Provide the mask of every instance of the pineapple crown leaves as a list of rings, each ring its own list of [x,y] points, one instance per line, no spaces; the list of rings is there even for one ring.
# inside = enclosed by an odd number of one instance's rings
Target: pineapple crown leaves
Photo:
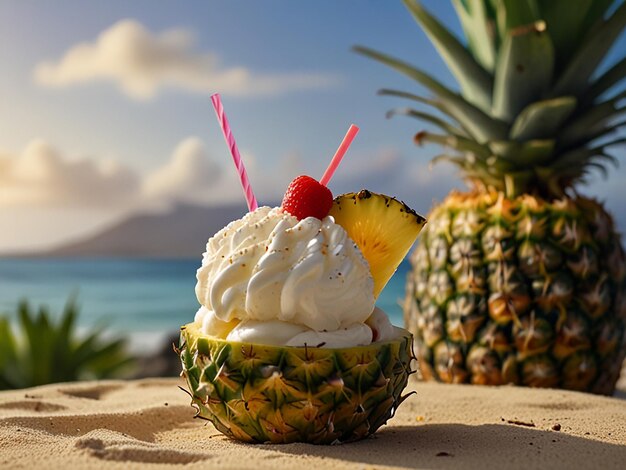
[[[446,152],[435,160],[446,159],[459,166],[469,180],[504,191],[513,196],[523,192],[533,192],[549,196],[559,196],[576,183],[583,182],[591,169],[596,168],[605,173],[607,162],[617,162],[607,151],[611,147],[625,144],[623,138],[609,139],[626,125],[619,117],[626,114],[626,92],[616,90],[626,77],[626,56],[620,58],[604,72],[599,73],[598,68],[626,25],[626,0],[577,0],[575,9],[569,0],[452,0],[465,34],[465,45],[416,0],[403,0],[404,4],[439,52],[459,84],[460,92],[449,89],[424,71],[396,58],[365,47],[355,46],[354,51],[380,62],[415,80],[434,96],[426,97],[398,90],[382,89],[379,94],[409,99],[436,112],[405,108],[390,110],[388,117],[401,114],[429,123],[444,133],[419,132],[416,143],[435,143],[445,146]]]

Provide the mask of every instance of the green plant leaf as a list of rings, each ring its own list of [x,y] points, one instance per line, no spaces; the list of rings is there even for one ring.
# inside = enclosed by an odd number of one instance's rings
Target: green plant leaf
[[[538,22],[531,25],[518,28],[509,32],[505,38],[499,53],[498,63],[496,69],[494,92],[494,116],[511,123],[519,113],[530,103],[540,100],[551,84],[553,70],[554,52],[551,40],[545,29],[545,22]]]
[[[598,139],[603,138],[615,132],[626,125],[626,121],[621,121],[606,127],[602,126],[594,132],[588,133],[583,138],[579,137],[575,145],[578,146],[583,146],[588,144]]]
[[[429,165],[433,166],[439,163],[443,162],[447,162],[459,167],[463,167],[467,163],[465,158],[461,156],[457,155],[439,154],[432,158]]]
[[[430,91],[439,97],[451,97],[457,95],[431,76],[407,63],[391,56],[379,52],[372,49],[360,46],[354,46],[353,50],[358,53],[372,59],[382,63],[390,67],[416,81],[425,87]]]
[[[508,198],[513,199],[524,193],[531,184],[530,183],[536,180],[534,169],[527,169],[514,172],[510,171],[504,174],[504,187],[503,189]]]
[[[606,142],[604,142],[600,145],[595,148],[603,150],[609,147],[620,145],[626,143],[626,137],[619,137],[621,138],[614,139],[610,141]]]
[[[391,96],[410,99],[420,103],[425,104],[440,109],[441,103],[436,100],[424,97],[411,93],[398,90],[390,89],[380,89],[376,94],[383,96]]]
[[[119,357],[116,361],[109,360],[96,369],[97,375],[103,378],[114,378],[128,371],[133,369],[136,365],[136,359],[128,357],[119,355]]]
[[[608,165],[608,163],[609,163],[613,165],[615,169],[619,168],[619,162],[617,158],[612,155],[605,153],[599,153],[590,158],[594,159],[593,158],[597,159],[606,160]]]
[[[615,85],[626,78],[626,56],[625,56],[608,70],[595,80],[584,95],[583,100],[584,104],[589,104],[608,91]]]
[[[93,327],[93,329],[89,335],[81,339],[76,341],[73,353],[73,360],[76,364],[77,369],[79,364],[89,363],[97,353],[101,339],[106,329],[103,325]]]
[[[491,151],[485,146],[471,139],[469,139],[447,135],[441,135],[423,131],[416,134],[414,138],[415,143],[419,145],[426,143],[433,143],[456,150],[461,153],[466,153],[474,155],[478,159],[485,161],[491,156]]]
[[[558,170],[564,170],[569,166],[577,166],[582,167],[590,165],[594,160],[601,159],[618,166],[618,162],[616,158],[606,153],[606,149],[613,146],[622,144],[626,142],[626,138],[622,137],[609,142],[604,143],[593,148],[578,148],[561,154],[554,164],[552,166]],[[594,166],[605,165],[600,163],[596,162]]]
[[[595,25],[601,18],[605,17],[607,13],[611,7],[615,2],[615,0],[593,0],[591,5],[587,12],[586,16],[585,21],[582,27],[582,31],[587,31]],[[545,1],[551,1],[549,0],[542,0]]]
[[[456,121],[452,115],[440,101],[423,97],[418,95],[402,91],[387,89],[382,89],[378,91],[378,95],[391,96],[405,98],[431,106],[452,119]],[[459,125],[460,127],[455,127],[456,131],[463,137],[469,137],[468,132]]]
[[[463,45],[449,31],[416,0],[403,0],[405,5],[416,21],[426,33],[460,85],[463,95],[467,101],[484,111],[488,111],[491,107],[492,83],[491,77],[484,68],[480,65]]]
[[[575,111],[577,102],[576,98],[571,96],[539,101],[531,104],[522,110],[515,120],[511,129],[510,134],[511,139],[522,141],[533,139],[541,139],[556,135],[558,130],[561,126],[572,114]]]
[[[552,96],[557,96],[573,94],[579,95],[587,88],[589,80],[610,49],[626,25],[626,3],[624,1],[608,19],[600,19],[598,23],[588,31],[584,39],[562,74],[559,76],[552,92]]]
[[[501,158],[510,162],[514,162],[519,170],[541,165],[548,164],[553,158],[555,146],[555,140],[551,139],[543,140],[532,140],[524,142],[508,141],[494,141],[489,143],[490,150]]]
[[[125,339],[119,339],[110,342],[101,347],[94,352],[85,368],[85,372],[95,377],[106,378],[111,378],[118,372],[134,363],[134,359],[128,357],[125,353],[127,343]]]
[[[4,317],[0,317],[0,390],[20,387],[23,381],[19,368],[19,359],[17,342],[13,332],[9,318]]]
[[[540,20],[539,11],[536,0],[495,0],[498,29],[500,33],[501,40],[504,41],[508,31],[522,26],[526,26]]]
[[[17,352],[16,343],[9,319],[4,317],[0,317],[0,371],[4,365],[17,360]]]
[[[463,30],[468,41],[468,47],[477,61],[489,72],[493,72],[495,66],[496,50],[495,25],[493,21],[489,16],[487,6],[483,0],[453,0],[453,3],[459,17]]]
[[[449,123],[433,115],[410,108],[396,108],[387,112],[386,117],[390,118],[396,115],[402,115],[415,118],[432,124],[447,133],[459,137],[466,137],[464,131],[455,127]]]
[[[38,325],[40,319],[33,321],[28,305],[25,301],[21,301],[18,307],[18,314],[19,326],[23,333],[23,341],[26,350],[22,366],[28,382],[34,385],[41,385],[41,367],[36,359],[42,353],[43,339],[49,333],[46,331],[41,331]],[[41,361],[46,364],[49,358],[46,356],[42,356]]]
[[[61,381],[72,381],[87,377],[96,379],[112,377],[125,370],[128,365],[133,362],[133,358],[126,353],[125,340],[108,340],[103,337],[104,328],[97,328],[84,338],[79,338],[76,333],[76,324],[78,309],[74,299],[70,298],[60,318],[56,322],[46,307],[42,307],[34,314],[26,301],[21,302],[18,307],[18,337],[11,330],[8,319],[0,317],[0,389],[32,386]]]
[[[581,114],[574,117],[563,129],[559,135],[559,145],[564,148],[577,145],[581,142],[588,141],[590,137],[605,128],[607,121],[615,118],[624,113],[626,106],[618,106],[618,104],[626,95],[626,90],[615,97],[595,106]]]
[[[55,364],[60,366],[53,369],[53,377],[50,379],[54,382],[70,380],[75,376],[74,369],[68,366],[72,361],[74,336],[77,313],[76,300],[72,296],[66,303],[55,334],[51,353]]]
[[[587,161],[586,166],[590,167],[594,167],[598,169],[602,175],[605,180],[608,179],[609,174],[608,173],[608,169],[607,171],[606,166],[597,162]]]
[[[430,106],[436,109],[440,112],[449,115],[449,113],[441,102],[435,99],[428,98],[407,92],[397,90],[387,89],[380,89],[377,94],[383,96],[391,96],[410,99],[410,100]]]
[[[424,86],[437,96],[449,114],[473,137],[480,142],[504,138],[508,131],[508,126],[503,122],[493,119],[477,108],[424,72],[404,62],[392,57],[364,47],[357,46],[353,49],[358,53],[378,61],[408,76]]]
[[[492,170],[486,162],[481,160],[477,161],[473,159],[471,154],[459,155],[439,154],[431,160],[431,167],[442,162],[448,162],[462,169],[465,178],[469,180],[476,181],[498,188],[502,187],[502,180],[498,176],[494,176]]]
[[[571,0],[544,0],[539,2],[540,15],[547,25],[547,30],[552,40],[555,50],[555,55],[556,69],[560,70],[570,59],[575,50],[579,45],[581,37],[585,32],[583,28],[590,8],[595,0],[576,0],[575,7]]]

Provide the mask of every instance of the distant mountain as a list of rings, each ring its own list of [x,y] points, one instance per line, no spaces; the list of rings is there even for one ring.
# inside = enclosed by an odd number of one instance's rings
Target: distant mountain
[[[211,207],[182,204],[178,204],[166,213],[140,213],[129,217],[95,235],[60,246],[43,252],[31,253],[27,256],[60,257],[144,257],[177,258],[198,257],[204,252],[207,239],[231,221],[241,217],[248,211],[244,205],[230,205]]]

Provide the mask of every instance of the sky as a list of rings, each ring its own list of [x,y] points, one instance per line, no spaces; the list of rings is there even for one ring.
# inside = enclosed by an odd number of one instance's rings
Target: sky
[[[320,177],[351,122],[362,128],[329,186],[335,194],[365,188],[396,196],[424,214],[453,187],[464,187],[453,167],[438,164],[431,171],[428,160],[440,152],[435,146],[415,147],[411,137],[426,125],[402,116],[386,120],[385,111],[407,103],[375,94],[380,87],[419,91],[417,84],[349,50],[355,44],[370,46],[419,65],[451,87],[455,83],[438,55],[400,1],[359,0],[300,2],[285,0],[136,1],[110,0],[106,2],[7,0],[0,2],[0,189],[0,252],[50,246],[100,230],[126,214],[142,210],[160,210],[177,200],[207,205],[244,200],[209,98],[212,93],[219,92],[250,175],[252,185],[260,203],[278,201],[290,181],[300,173]],[[626,169],[620,168],[606,182],[598,178],[583,192],[605,198],[624,226],[626,216],[624,206]],[[450,3],[439,0],[423,0],[424,4],[459,35],[461,31]],[[626,48],[624,36],[615,49]]]

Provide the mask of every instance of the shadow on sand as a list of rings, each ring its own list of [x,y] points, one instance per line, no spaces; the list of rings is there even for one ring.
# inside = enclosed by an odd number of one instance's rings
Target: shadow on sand
[[[355,443],[336,446],[316,446],[304,444],[294,444],[267,447],[272,450],[289,454],[320,456],[370,465],[383,465],[401,468],[553,468],[582,468],[623,469],[626,462],[626,444],[618,445],[596,441],[591,434],[589,439],[568,435],[565,431],[557,432],[500,424],[467,425],[463,424],[425,424],[427,425],[384,428],[369,439]],[[346,446],[350,446],[350,452],[346,452]]]

